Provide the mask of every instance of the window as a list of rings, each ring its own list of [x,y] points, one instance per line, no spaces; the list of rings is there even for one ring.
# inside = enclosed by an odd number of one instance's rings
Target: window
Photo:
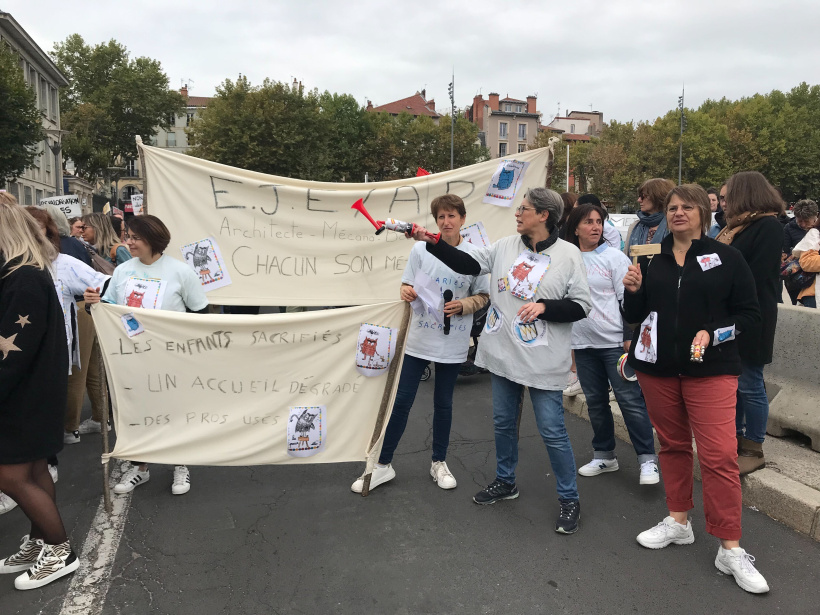
[[[52,87],[50,88],[51,100],[51,111],[50,115],[52,120],[56,120],[57,114],[58,105],[57,92],[57,88]]]
[[[526,140],[527,138],[527,125],[525,124],[519,124],[518,127],[518,139],[521,140]]]
[[[169,132],[167,135],[167,147],[176,147],[176,134],[173,132]]]
[[[122,200],[126,201],[130,201],[133,194],[138,192],[135,186],[131,185],[126,185],[122,190]]]
[[[508,137],[508,124],[505,122],[500,122],[499,125],[499,137],[504,138]]]
[[[189,112],[188,114],[187,112],[186,126],[191,126],[195,119],[195,113],[193,113]]]
[[[176,115],[172,113],[173,114],[169,114],[168,119],[168,124],[172,127],[174,127],[176,122]]]
[[[41,189],[37,189],[35,193],[36,199],[35,203],[38,205],[43,198],[43,192]]]
[[[33,200],[32,196],[33,196],[32,188],[29,186],[24,186],[24,205],[28,206],[33,204]]]
[[[128,177],[138,177],[136,165],[136,161],[132,159],[128,159],[125,164],[126,171],[125,175]]]
[[[525,144],[519,144],[518,147],[518,153],[521,153],[526,151],[527,149],[527,145]]]
[[[43,154],[45,161],[45,171],[50,174],[52,165],[52,156],[50,148],[44,148]]]
[[[48,109],[48,84],[44,79],[40,79],[40,98],[39,102],[41,111],[47,115]]]
[[[499,157],[503,157],[507,155],[507,143],[499,143]]]
[[[9,190],[14,197],[18,202],[20,201],[19,186],[17,182],[10,182],[12,183],[8,184]]]
[[[570,128],[570,132],[571,134],[575,134],[575,124],[571,124]]]
[[[522,111],[522,106],[520,105],[516,105],[516,112],[521,113]]]
[[[511,110],[511,105],[509,104],[505,104],[505,110],[506,112],[510,112]]]

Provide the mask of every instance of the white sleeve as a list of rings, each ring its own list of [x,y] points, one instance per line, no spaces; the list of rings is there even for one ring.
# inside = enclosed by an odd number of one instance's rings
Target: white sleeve
[[[402,275],[402,283],[406,284],[413,285],[415,280],[416,272],[419,268],[421,264],[421,255],[419,252],[419,248],[425,249],[425,244],[422,242],[418,242],[412,248],[406,265]]]
[[[610,247],[620,250],[622,245],[622,240],[620,232],[608,221],[603,224],[603,233],[605,241]]]
[[[186,308],[192,311],[199,311],[208,306],[208,300],[202,287],[200,279],[194,270],[190,268],[186,265],[181,271],[182,278],[181,282],[182,298]]]
[[[623,280],[631,263],[630,259],[619,250],[612,252],[612,261],[611,268],[613,285],[618,302],[622,303],[624,295],[624,289]]]

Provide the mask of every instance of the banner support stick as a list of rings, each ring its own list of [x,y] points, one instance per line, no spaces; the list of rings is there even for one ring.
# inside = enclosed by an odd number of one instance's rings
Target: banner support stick
[[[105,459],[103,462],[103,490],[104,506],[106,511],[110,516],[113,510],[109,480],[110,471],[109,463],[109,459],[104,457],[109,453],[109,437],[108,428],[110,417],[110,398],[101,346],[98,340],[94,340],[100,351],[100,379],[103,390],[103,408],[101,426],[103,456]]]
[[[408,334],[411,311],[410,304],[405,302],[404,309],[397,342],[396,353],[394,359],[391,363],[389,369],[382,399],[374,429],[368,449],[369,455],[378,441],[383,430],[386,417],[389,409],[388,406],[393,388],[393,384],[397,377],[398,367],[404,361],[397,361],[396,359],[403,356],[406,339]],[[363,498],[368,496],[372,475],[372,471],[364,476],[363,486],[361,494]]]

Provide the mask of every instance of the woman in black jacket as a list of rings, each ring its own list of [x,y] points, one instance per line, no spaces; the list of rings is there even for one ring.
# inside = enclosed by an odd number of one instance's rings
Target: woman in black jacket
[[[650,259],[643,257],[639,265],[631,265],[625,279],[624,313],[627,322],[638,323],[629,352],[629,364],[635,369],[645,397],[648,411],[661,443],[660,457],[669,514],[661,523],[636,537],[640,545],[657,550],[671,544],[690,544],[695,540],[687,512],[693,507],[693,454],[691,438],[694,433],[702,475],[706,530],[722,541],[714,565],[725,574],[733,574],[741,588],[758,594],[769,590],[765,580],[754,568],[752,559],[740,546],[742,505],[734,425],[737,378],[742,369],[736,340],[760,325],[760,316],[751,273],[740,253],[705,236],[711,216],[707,193],[699,186],[692,184],[673,188],[665,203],[666,223],[672,234],[661,242],[661,252]]]
[[[24,536],[20,551],[0,561],[0,574],[22,572],[14,581],[17,589],[35,589],[76,570],[80,562],[71,548],[56,503],[54,485],[45,461],[63,447],[63,421],[65,409],[68,359],[64,318],[50,269],[57,252],[49,243],[36,239],[41,232],[35,221],[23,208],[0,201],[0,489],[13,499],[31,522],[30,534]]]
[[[763,376],[764,365],[771,364],[778,311],[777,304],[781,295],[779,274],[784,232],[778,218],[783,213],[784,204],[779,194],[759,172],[749,171],[735,174],[727,181],[725,205],[727,226],[716,239],[739,250],[752,272],[763,322],[739,339],[739,348],[742,359],[742,370],[738,383],[736,414],[736,430],[740,472],[742,476],[765,465],[763,450],[769,407]]]

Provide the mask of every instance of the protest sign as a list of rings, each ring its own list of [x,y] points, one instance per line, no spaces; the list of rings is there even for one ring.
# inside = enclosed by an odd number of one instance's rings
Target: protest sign
[[[92,313],[109,379],[117,437],[115,449],[103,458],[134,459],[148,463],[204,465],[244,465],[362,461],[377,454],[395,394],[409,309],[403,301],[368,306],[260,316],[191,314],[104,304],[94,305]],[[361,362],[359,340],[362,325],[397,330],[395,343],[380,352],[391,373],[367,377],[356,366]]]
[[[131,195],[131,201],[132,211],[134,215],[142,215],[143,211],[143,195],[141,194],[135,193]]]
[[[66,218],[78,217],[82,215],[82,211],[78,195],[65,195],[63,196],[48,197],[40,200],[39,206],[52,205],[57,206],[66,216]]]
[[[438,232],[430,210],[431,200],[449,192],[464,198],[468,225],[481,221],[490,242],[517,232],[512,207],[519,205],[527,188],[545,186],[549,151],[545,148],[521,153],[503,163],[510,171],[501,179],[498,159],[455,170],[400,180],[370,183],[322,183],[279,177],[235,168],[154,147],[138,144],[146,174],[145,207],[169,227],[172,239],[167,253],[179,258],[181,248],[209,237],[222,255],[232,284],[208,292],[212,303],[231,305],[288,305],[319,306],[337,303],[359,305],[394,300],[412,244],[401,234],[389,230],[377,235],[362,214],[349,208],[360,198],[375,219],[396,219],[419,224]],[[496,195],[494,204],[483,202],[488,191]]]

